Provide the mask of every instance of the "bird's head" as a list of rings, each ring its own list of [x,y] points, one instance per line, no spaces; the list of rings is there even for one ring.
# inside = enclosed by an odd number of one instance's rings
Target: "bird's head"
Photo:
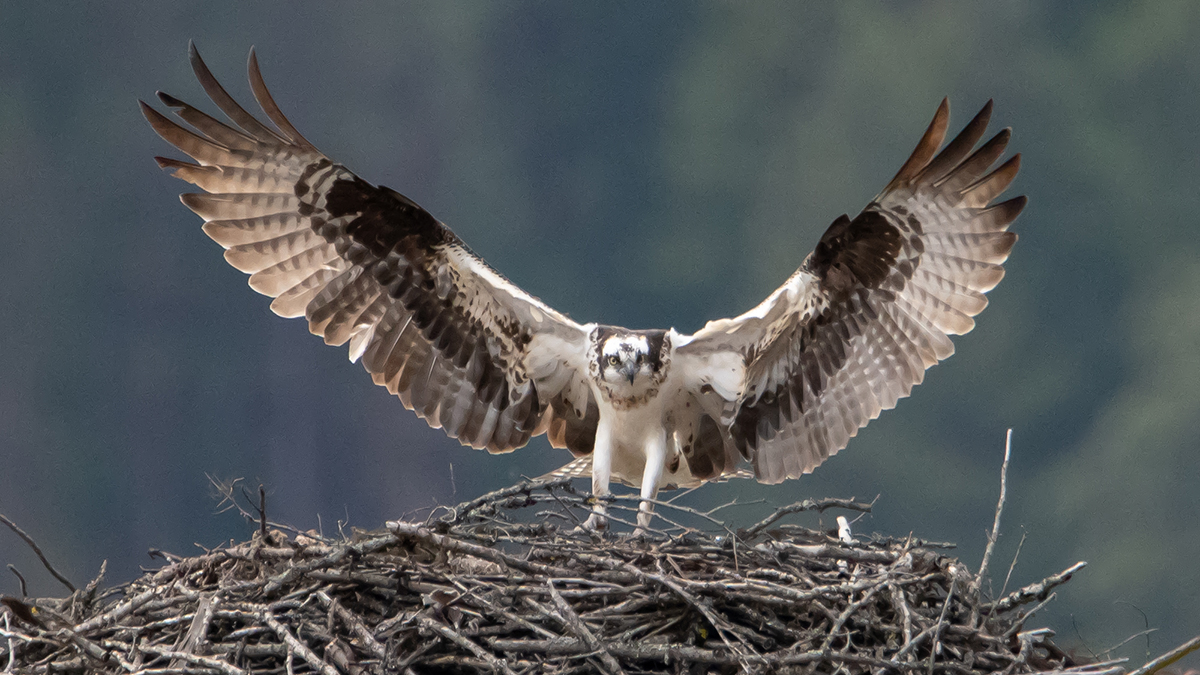
[[[599,377],[613,392],[628,396],[640,394],[647,389],[660,383],[664,374],[664,331],[638,331],[613,330],[599,332],[596,354]]]

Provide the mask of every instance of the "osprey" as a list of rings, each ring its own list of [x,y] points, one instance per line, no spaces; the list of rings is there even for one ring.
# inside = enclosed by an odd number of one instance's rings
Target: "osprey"
[[[1026,204],[1024,196],[993,204],[1019,171],[1019,154],[992,170],[1011,137],[1006,128],[976,149],[990,119],[991,101],[942,149],[950,110],[944,99],[915,150],[879,195],[857,217],[839,216],[794,273],[762,303],[740,316],[711,321],[695,334],[578,323],[517,287],[475,255],[451,230],[410,199],[391,189],[367,182],[316,149],[284,116],[264,84],[253,50],[248,65],[251,90],[274,129],[247,112],[217,82],[192,45],[190,62],[205,92],[236,126],[230,126],[161,91],[158,98],[193,129],[180,126],[141,101],[142,112],[157,133],[197,163],[157,157],[159,166],[206,191],[181,195],[182,202],[206,221],[202,230],[226,249],[225,260],[248,275],[251,288],[274,298],[270,308],[282,317],[306,317],[310,330],[332,345],[349,344],[349,356],[425,421],[466,445],[496,453],[513,451],[541,433],[579,458],[567,470],[591,473],[593,495],[606,496],[614,479],[640,488],[639,530],[650,523],[651,501],[662,487],[695,485],[735,474],[744,459],[760,482],[775,483],[808,473],[847,444],[859,429],[910,392],[927,368],[954,353],[950,336],[970,332],[1017,237],[1006,229]],[[585,525],[597,529],[606,525],[602,501]]]

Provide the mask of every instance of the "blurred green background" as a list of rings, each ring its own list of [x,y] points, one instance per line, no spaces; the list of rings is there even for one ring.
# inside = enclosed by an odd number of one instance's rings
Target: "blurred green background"
[[[160,173],[151,157],[172,152],[139,117],[135,102],[161,88],[212,112],[185,59],[190,38],[234,96],[249,101],[243,64],[252,44],[280,106],[316,145],[366,178],[403,191],[456,230],[478,253],[523,287],[580,320],[690,331],[753,306],[792,272],[836,215],[858,212],[905,160],[943,95],[951,97],[953,133],[990,97],[997,99],[993,127],[1011,126],[1025,166],[1009,194],[1030,196],[1006,278],[956,355],[814,475],[771,488],[744,482],[699,491],[693,503],[764,499],[727,515],[741,525],[771,506],[809,496],[880,496],[875,513],[855,529],[960,542],[958,556],[977,567],[994,510],[1005,428],[1015,428],[1009,500],[994,566],[997,592],[1022,533],[1028,536],[1009,589],[1085,560],[1090,564],[1037,619],[1082,652],[1100,652],[1147,625],[1162,629],[1119,650],[1137,660],[1200,633],[1200,123],[1200,2],[1132,3],[426,3],[409,5],[0,3],[0,313],[0,511],[24,526],[73,580],[82,583],[107,559],[112,582],[133,578],[151,546],[185,554],[250,532],[232,515],[217,515],[206,473],[268,486],[271,517],[302,527],[379,526],[384,519],[458,501],[555,467],[569,458],[539,439],[517,454],[493,457],[463,448],[420,421],[301,324],[274,317],[176,199],[187,186]],[[0,530],[0,562],[17,564],[37,595],[62,592],[12,534]],[[17,594],[16,578],[3,572],[0,593]]]

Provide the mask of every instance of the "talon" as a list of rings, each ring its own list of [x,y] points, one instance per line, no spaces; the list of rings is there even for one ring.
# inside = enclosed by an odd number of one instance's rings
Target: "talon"
[[[583,531],[597,533],[607,529],[607,521],[606,517],[594,513],[582,524],[574,529],[578,532]]]
[[[642,502],[637,518],[637,526],[636,531],[643,532],[643,533],[650,527],[653,517],[653,515],[647,502]]]

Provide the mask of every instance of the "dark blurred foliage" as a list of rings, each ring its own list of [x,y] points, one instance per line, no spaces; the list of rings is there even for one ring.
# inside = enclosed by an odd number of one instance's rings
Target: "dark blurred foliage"
[[[1040,617],[1083,651],[1101,651],[1150,622],[1150,647],[1159,652],[1200,631],[1200,235],[1200,4],[1181,1],[1135,3],[738,3],[426,3],[406,5],[0,3],[0,312],[0,511],[24,525],[72,578],[83,582],[107,557],[112,581],[132,578],[150,546],[182,553],[250,534],[237,518],[217,515],[205,474],[267,485],[271,517],[303,527],[371,526],[549,470],[568,458],[539,440],[517,453],[496,458],[462,448],[416,418],[297,322],[275,318],[175,198],[186,186],[159,173],[150,157],[169,152],[136,112],[158,87],[212,110],[190,73],[184,48],[192,38],[230,91],[248,101],[243,60],[253,44],[278,101],[314,143],[367,178],[397,188],[434,212],[509,278],[580,320],[695,330],[706,320],[745,311],[787,277],[836,215],[857,212],[900,166],[943,96],[952,98],[955,130],[991,96],[998,126],[1012,125],[1025,167],[1010,193],[1030,195],[1007,277],[954,358],[811,477],[768,488],[744,482],[712,487],[687,497],[696,504],[764,500],[726,513],[736,523],[799,496],[880,496],[876,513],[856,529],[957,540],[964,560],[977,566],[993,513],[1005,427],[1016,429],[1010,496],[994,568],[997,593],[1022,533],[1028,536],[1009,589],[1086,559],[1090,564]],[[0,531],[0,561],[18,564],[39,594],[60,592],[15,537]],[[1138,640],[1122,650],[1137,659],[1148,647]],[[3,576],[0,592],[17,593],[15,578]]]

